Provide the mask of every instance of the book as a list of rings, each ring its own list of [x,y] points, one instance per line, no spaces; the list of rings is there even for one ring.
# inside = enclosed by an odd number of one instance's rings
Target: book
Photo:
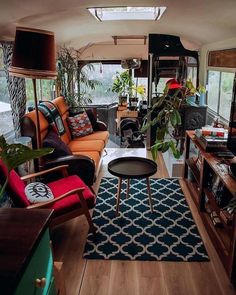
[[[225,150],[227,147],[227,140],[226,138],[222,138],[210,137],[202,136],[200,137],[196,136],[196,139],[197,141],[206,152],[212,152],[221,150]]]

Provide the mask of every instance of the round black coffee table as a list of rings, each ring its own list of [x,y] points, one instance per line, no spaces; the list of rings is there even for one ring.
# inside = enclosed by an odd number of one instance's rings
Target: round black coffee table
[[[113,175],[118,177],[117,202],[116,200],[116,213],[118,216],[119,212],[120,195],[121,191],[122,179],[127,179],[127,184],[126,199],[129,195],[129,191],[130,179],[133,178],[139,179],[142,178],[146,178],[147,186],[149,201],[151,212],[153,212],[151,193],[149,178],[151,176],[157,172],[157,164],[152,160],[140,157],[122,157],[113,160],[108,163],[108,171]]]

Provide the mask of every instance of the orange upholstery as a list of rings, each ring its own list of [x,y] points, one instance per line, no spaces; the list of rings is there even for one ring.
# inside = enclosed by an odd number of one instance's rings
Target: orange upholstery
[[[95,132],[85,136],[74,139],[72,140],[75,141],[81,141],[98,140],[102,140],[104,143],[104,147],[107,144],[109,136],[109,132],[107,131],[97,131]]]
[[[46,135],[48,131],[49,126],[48,122],[45,118],[43,114],[40,111],[39,114],[40,128],[41,140],[43,140]],[[24,117],[29,119],[30,121],[35,122],[36,122],[36,113],[37,112],[34,111],[30,112],[24,115]]]
[[[72,139],[69,127],[68,128],[67,118],[69,115],[69,108],[64,97],[61,96],[56,98],[52,101],[57,108],[60,114],[63,121],[66,132],[61,136],[61,140],[66,144],[74,155],[79,155],[86,156],[94,161],[95,165],[96,173],[97,175],[99,169],[103,151],[107,143],[109,135],[108,131],[95,131],[91,134],[81,137],[74,139]],[[34,140],[35,144],[35,131],[36,119],[35,110],[27,114],[23,117],[22,124],[22,135],[27,136],[31,136]],[[48,131],[49,125],[47,121],[41,112],[39,112],[40,127],[40,131],[42,142],[45,137]]]
[[[101,140],[91,140],[85,141],[72,140],[68,145],[68,146],[72,152],[73,153],[77,151],[97,151],[101,155],[102,152],[104,148],[104,142]]]

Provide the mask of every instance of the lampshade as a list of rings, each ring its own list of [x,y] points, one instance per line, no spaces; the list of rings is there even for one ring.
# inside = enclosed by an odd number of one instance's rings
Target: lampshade
[[[24,77],[36,79],[55,79],[57,75],[56,70],[56,62],[55,41],[53,32],[43,30],[28,28],[21,27],[17,27],[16,30],[14,46],[13,51],[12,64],[9,70],[9,74],[13,76]]]

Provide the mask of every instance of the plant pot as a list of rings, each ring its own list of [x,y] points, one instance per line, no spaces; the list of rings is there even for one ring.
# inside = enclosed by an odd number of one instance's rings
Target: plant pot
[[[204,106],[205,104],[205,93],[201,93],[200,96],[199,104],[200,106]]]
[[[191,105],[191,104],[195,104],[196,98],[195,96],[188,96],[187,99],[187,103]]]
[[[136,110],[138,105],[138,98],[136,97],[131,97],[130,100],[129,105],[129,109],[132,110]]]
[[[119,105],[124,106],[127,104],[127,96],[120,96],[119,99]]]

